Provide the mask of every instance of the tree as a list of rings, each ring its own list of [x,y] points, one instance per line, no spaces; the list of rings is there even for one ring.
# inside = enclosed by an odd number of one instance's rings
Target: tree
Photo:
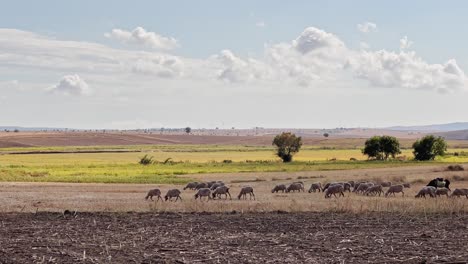
[[[366,140],[364,149],[362,151],[363,154],[368,155],[369,158],[373,158],[379,160],[388,160],[389,157],[395,158],[395,154],[401,154],[399,141],[395,137],[387,136],[375,136],[367,140]]]
[[[296,135],[289,132],[284,132],[281,134],[276,136],[273,141],[272,145],[275,145],[277,149],[276,151],[276,155],[281,158],[284,162],[291,162],[292,160],[293,155],[297,153],[300,149],[302,145],[302,139],[301,137],[297,137]]]
[[[191,128],[190,127],[186,127],[185,130],[186,133],[189,134],[191,133]]]
[[[329,136],[329,133],[325,133],[322,135],[326,138],[330,137]]]
[[[434,160],[436,156],[440,156],[444,155],[447,148],[447,144],[445,140],[441,137],[436,137],[433,135],[428,135],[420,139],[413,143],[413,149],[414,149],[413,153],[416,160],[424,161],[429,160]]]

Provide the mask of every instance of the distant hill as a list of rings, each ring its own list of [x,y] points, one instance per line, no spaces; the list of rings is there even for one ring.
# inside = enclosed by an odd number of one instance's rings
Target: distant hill
[[[441,136],[448,140],[468,140],[468,130],[458,130],[456,131],[451,131],[447,132],[435,133],[435,135]]]
[[[437,124],[418,126],[396,126],[385,128],[390,130],[405,131],[416,131],[433,132],[442,131],[440,132],[453,131],[468,130],[468,122],[457,122],[453,123],[441,124]]]

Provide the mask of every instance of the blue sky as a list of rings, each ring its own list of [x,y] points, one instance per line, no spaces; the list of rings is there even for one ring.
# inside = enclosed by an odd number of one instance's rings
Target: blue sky
[[[467,94],[464,74],[468,70],[466,30],[468,3],[464,1],[382,1],[296,1],[288,5],[283,1],[63,1],[10,1],[2,4],[0,13],[0,54],[0,107],[15,112],[14,116],[0,116],[0,125],[92,127],[175,126],[213,127],[221,125],[241,127],[262,126],[275,127],[292,127],[378,126],[463,121],[461,105]],[[165,39],[165,44],[131,39],[130,33],[139,28],[144,36],[151,34]],[[292,119],[275,107],[285,99],[293,103],[290,107],[302,113]],[[461,111],[439,110],[424,114],[405,115],[415,109],[427,108],[429,103]],[[367,109],[378,108],[382,98],[400,102],[399,109],[380,109],[378,114]],[[327,106],[334,106],[329,116],[311,117],[310,113],[322,113]],[[359,31],[358,25],[373,24],[368,32]],[[406,36],[410,44],[402,49],[399,41]],[[38,118],[29,114],[34,107],[40,108]],[[306,45],[317,38],[323,38],[312,47]],[[67,110],[71,104],[77,112]],[[243,102],[242,110],[236,102]],[[415,103],[416,98],[422,98],[421,102]],[[72,42],[74,49],[67,47]]]

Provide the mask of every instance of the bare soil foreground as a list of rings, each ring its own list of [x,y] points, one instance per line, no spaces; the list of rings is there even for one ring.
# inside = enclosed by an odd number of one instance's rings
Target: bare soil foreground
[[[75,216],[56,213],[11,213],[1,214],[0,243],[0,263],[191,263],[466,263],[468,259],[468,214],[401,215],[384,213],[375,213],[358,215],[325,213],[247,213],[232,212],[224,214],[201,213],[189,214],[168,213],[164,214],[144,213],[79,213]]]

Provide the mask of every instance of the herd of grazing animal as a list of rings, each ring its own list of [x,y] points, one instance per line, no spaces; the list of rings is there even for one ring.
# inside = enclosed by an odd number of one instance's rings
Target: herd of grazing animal
[[[376,183],[372,182],[359,182],[349,181],[347,182],[331,182],[323,185],[319,182],[312,183],[308,191],[309,193],[322,192],[324,193],[325,198],[337,197],[344,197],[346,191],[367,196],[383,196],[387,197],[401,193],[404,198],[406,189],[412,186],[408,183],[393,184],[389,182]],[[221,181],[211,181],[209,182],[192,182],[187,184],[182,190],[195,190],[194,200],[201,199],[210,200],[226,198],[232,199],[230,192],[230,188]],[[468,189],[455,189],[452,193],[450,187],[450,183],[449,179],[437,178],[432,180],[417,193],[415,197],[420,198],[445,196],[448,197],[459,197],[464,196],[468,199]],[[157,197],[157,201],[173,201],[182,200],[181,196],[181,191],[177,189],[169,189],[163,200],[160,189],[151,189],[145,198],[153,201],[153,197]],[[299,181],[290,183],[289,185],[281,184],[276,185],[271,191],[273,193],[305,192],[304,183]],[[239,195],[237,196],[239,200],[246,199],[248,194],[249,199],[256,199],[253,188],[249,186],[241,188]],[[385,192],[383,188],[387,188]]]
[[[222,197],[232,199],[230,192],[229,193],[230,188],[221,181],[212,181],[208,182],[191,182],[186,185],[182,190],[195,190],[196,192],[194,196],[194,199],[204,200],[221,199]],[[174,197],[174,201],[181,200],[182,202],[181,191],[177,189],[168,190],[167,194],[164,196],[164,200],[161,196],[161,189],[151,189],[148,193],[145,199],[153,201],[154,196],[158,197],[156,201],[171,201]],[[239,201],[241,198],[247,199],[248,194],[250,199],[256,199],[254,192],[252,187],[248,186],[242,188],[238,196]]]

